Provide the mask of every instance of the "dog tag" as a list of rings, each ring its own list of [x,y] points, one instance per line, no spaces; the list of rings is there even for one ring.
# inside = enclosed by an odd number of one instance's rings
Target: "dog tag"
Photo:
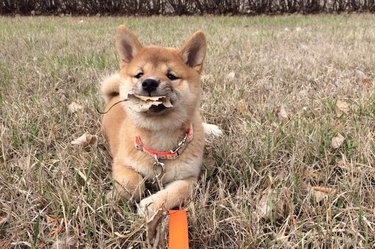
[[[158,157],[155,155],[154,157],[155,161],[153,165],[156,176],[155,174],[155,180],[160,190],[161,190],[163,189],[163,185],[161,180],[165,172],[165,164],[159,161]]]
[[[158,160],[156,160],[153,165],[155,171],[159,171],[160,168],[160,171],[161,172],[157,173],[156,177],[162,177],[165,172],[165,164],[161,162]]]

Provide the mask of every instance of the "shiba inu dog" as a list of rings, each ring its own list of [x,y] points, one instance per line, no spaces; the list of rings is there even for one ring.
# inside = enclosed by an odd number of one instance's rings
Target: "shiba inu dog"
[[[120,64],[120,72],[111,76],[103,81],[101,89],[106,101],[106,109],[113,107],[103,118],[103,131],[108,142],[113,159],[112,170],[112,175],[116,185],[116,192],[122,196],[130,200],[140,201],[138,208],[138,214],[150,216],[160,208],[170,209],[182,205],[191,195],[201,169],[205,137],[204,126],[208,133],[220,133],[218,126],[203,124],[199,111],[200,89],[200,76],[206,52],[206,40],[203,32],[195,32],[179,49],[153,46],[143,46],[134,34],[122,25],[117,28],[115,37],[117,49],[121,59]],[[159,191],[147,197],[142,199],[145,188],[145,184],[148,180],[156,183],[161,187]],[[113,105],[123,100],[121,104]],[[141,102],[143,108],[138,108]],[[143,103],[147,104],[145,109]]]

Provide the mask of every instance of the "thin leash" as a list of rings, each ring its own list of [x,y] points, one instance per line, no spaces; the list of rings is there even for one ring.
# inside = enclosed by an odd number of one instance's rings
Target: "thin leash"
[[[106,114],[116,105],[122,102],[128,101],[128,99],[125,99],[118,101],[112,105],[109,109],[103,112],[104,111],[100,111],[97,107],[96,110],[97,112],[102,115]]]

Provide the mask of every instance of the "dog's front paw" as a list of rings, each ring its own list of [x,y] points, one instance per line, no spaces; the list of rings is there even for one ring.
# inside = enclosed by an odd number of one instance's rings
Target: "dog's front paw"
[[[154,199],[153,195],[148,197],[142,200],[141,201],[138,206],[138,215],[141,215],[139,216],[149,218],[151,217],[155,214],[160,207],[157,202],[155,197]]]

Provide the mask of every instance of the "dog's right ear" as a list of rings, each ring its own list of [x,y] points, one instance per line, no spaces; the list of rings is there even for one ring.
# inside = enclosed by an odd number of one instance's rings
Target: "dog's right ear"
[[[207,44],[205,36],[203,32],[199,31],[199,32],[194,33],[183,45],[180,49],[179,52],[182,58],[186,64],[200,73],[201,73],[202,69],[202,67],[206,52]]]
[[[129,63],[139,51],[142,47],[141,43],[138,40],[136,36],[123,25],[120,25],[116,30],[115,38],[117,50],[121,58],[120,67],[122,67]]]

